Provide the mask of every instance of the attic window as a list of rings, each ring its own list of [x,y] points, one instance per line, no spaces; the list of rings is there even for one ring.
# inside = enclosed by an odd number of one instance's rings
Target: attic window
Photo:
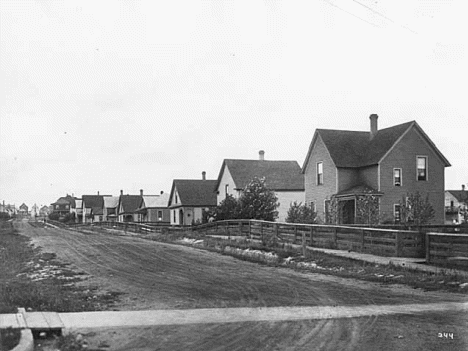
[[[394,168],[393,173],[394,171],[394,186],[401,186],[402,184],[402,172],[401,168]]]
[[[317,185],[323,185],[323,162],[318,162],[317,165]]]
[[[418,156],[417,159],[417,180],[420,181],[426,181],[428,180],[427,169],[427,157],[423,156]]]

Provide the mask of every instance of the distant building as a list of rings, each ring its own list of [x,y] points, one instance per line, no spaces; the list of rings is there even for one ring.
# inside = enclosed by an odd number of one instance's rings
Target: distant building
[[[206,175],[203,171],[201,180],[197,179],[177,179],[173,180],[168,206],[170,210],[170,221],[171,225],[182,225],[180,226],[190,225],[198,221],[202,221],[203,215],[203,211],[208,211],[216,207],[217,203],[217,198],[215,188],[217,181],[215,180],[206,180]]]
[[[468,216],[468,191],[465,190],[465,185],[462,185],[462,190],[445,190],[445,195],[446,224],[458,224],[467,222]]]

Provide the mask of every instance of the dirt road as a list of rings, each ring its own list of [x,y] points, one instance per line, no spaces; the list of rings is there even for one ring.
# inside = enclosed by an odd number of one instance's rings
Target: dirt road
[[[159,243],[128,236],[85,234],[68,230],[35,228],[24,222],[17,222],[19,233],[29,236],[35,245],[42,247],[44,252],[54,252],[61,261],[69,263],[92,276],[85,284],[94,284],[105,290],[125,293],[116,309],[123,310],[283,306],[333,306],[378,305],[466,301],[468,297],[454,294],[431,293],[403,287],[389,286],[317,274],[305,274],[282,268],[268,267],[192,248]],[[399,349],[418,350],[465,350],[468,345],[468,316],[464,313],[426,313],[406,315],[306,321],[255,322],[138,328],[134,329],[89,331],[88,339],[95,347],[106,344],[113,350],[354,350],[395,350]],[[444,333],[453,333],[453,338],[444,337]]]

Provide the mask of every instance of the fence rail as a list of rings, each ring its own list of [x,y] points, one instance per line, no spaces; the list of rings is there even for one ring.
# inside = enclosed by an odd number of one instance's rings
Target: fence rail
[[[425,235],[417,231],[412,231],[372,228],[367,228],[343,226],[283,223],[254,220],[227,220],[195,226],[192,230],[200,234],[211,235],[239,236],[263,241],[294,244],[303,244],[303,240],[307,246],[347,250],[393,257],[412,257],[423,258],[425,254]]]
[[[447,263],[464,266],[468,266],[468,234],[428,233],[426,233],[426,263]]]

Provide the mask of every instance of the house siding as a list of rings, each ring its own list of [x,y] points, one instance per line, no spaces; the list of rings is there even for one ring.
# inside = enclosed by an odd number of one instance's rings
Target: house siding
[[[232,195],[236,198],[239,198],[240,194],[240,192],[235,190],[236,186],[236,185],[229,170],[227,166],[224,166],[224,169],[223,174],[219,183],[219,185],[217,189],[217,202],[218,204],[224,200],[226,198],[225,187],[228,184],[229,188],[228,194]]]
[[[444,196],[444,183],[445,167],[442,161],[415,128],[411,128],[403,137],[400,141],[381,162],[380,167],[380,189],[384,194],[380,204],[381,214],[384,220],[393,220],[393,205],[399,203],[409,193],[420,192],[424,198],[429,194],[429,199],[435,211],[435,218],[431,221],[435,224],[443,224],[445,219]],[[418,181],[416,172],[417,170],[416,160],[417,156],[428,156],[428,181]],[[393,185],[393,168],[402,168],[402,185],[398,187]]]
[[[329,200],[332,195],[336,194],[337,190],[337,170],[333,161],[330,156],[328,151],[319,134],[317,137],[310,154],[304,174],[305,190],[305,202],[309,205],[312,200],[315,204],[318,217],[323,220],[325,219],[325,215],[324,206],[325,200]],[[316,172],[316,166],[317,162],[323,162],[323,185],[317,185]]]
[[[378,165],[367,167],[359,169],[359,175],[360,183],[367,185],[372,188],[376,190],[379,190],[378,177]]]
[[[359,171],[358,169],[350,168],[338,168],[338,192],[348,189],[358,184],[359,180]]]
[[[278,213],[278,217],[277,221],[281,222],[285,222],[287,215],[289,209],[291,204],[296,201],[298,203],[303,203],[304,205],[305,199],[305,191],[275,191],[275,195],[277,196],[279,204],[280,204],[277,209]]]

